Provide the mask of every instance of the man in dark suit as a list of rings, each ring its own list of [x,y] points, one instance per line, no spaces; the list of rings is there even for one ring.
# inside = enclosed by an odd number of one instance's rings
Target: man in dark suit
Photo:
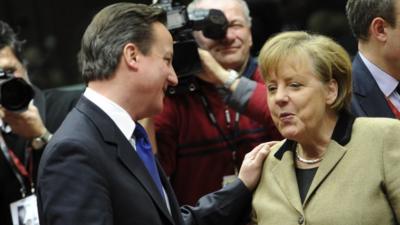
[[[353,85],[352,108],[353,113],[358,116],[400,118],[400,96],[398,87],[400,78],[400,46],[399,42],[400,38],[400,0],[389,0],[385,1],[377,0],[348,0],[346,7],[346,12],[351,29],[358,40],[358,52],[353,62]]]
[[[28,105],[26,109],[14,111],[0,105],[0,135],[4,140],[4,148],[0,153],[0,225],[11,225],[12,223],[10,208],[10,203],[14,202],[34,193],[34,189],[36,182],[36,173],[42,151],[53,133],[71,108],[69,103],[73,104],[74,100],[79,96],[79,92],[68,92],[68,96],[59,95],[60,98],[48,101],[44,93],[30,82],[22,54],[23,48],[23,41],[18,40],[17,35],[7,23],[0,21],[0,70],[8,74],[23,79],[32,86],[34,93],[33,103]],[[7,100],[2,89],[2,101]],[[22,90],[17,89],[14,93],[21,93]],[[2,84],[5,79],[3,76],[0,80]],[[19,167],[16,167],[16,162],[20,162]],[[61,105],[66,106],[61,108],[55,105]],[[50,108],[48,103],[55,106]],[[54,91],[48,91],[50,95]]]
[[[260,145],[247,155],[244,161],[237,180],[223,189],[200,199],[197,207],[184,207],[180,209],[169,183],[159,164],[155,161],[147,143],[143,129],[136,121],[143,118],[152,116],[162,111],[164,94],[168,85],[177,85],[177,78],[171,62],[173,54],[173,40],[165,25],[166,15],[161,9],[133,3],[116,3],[101,10],[94,18],[84,33],[79,54],[79,63],[87,87],[82,97],[56,133],[44,152],[39,168],[38,181],[38,201],[40,221],[41,225],[82,224],[86,225],[103,224],[129,225],[134,224],[152,225],[173,224],[235,224],[248,214],[251,202],[251,192],[258,182],[263,161],[267,153],[268,145]]]

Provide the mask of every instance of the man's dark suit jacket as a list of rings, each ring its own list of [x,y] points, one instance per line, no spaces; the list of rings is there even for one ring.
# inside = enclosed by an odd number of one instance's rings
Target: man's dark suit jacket
[[[353,60],[352,69],[352,82],[353,90],[351,106],[352,113],[356,116],[379,117],[395,118],[395,116],[388,105],[385,97],[372,75],[362,60],[358,53]]]
[[[232,185],[223,190],[206,196],[200,199],[198,207],[184,207],[180,209],[167,179],[159,164],[160,177],[168,197],[171,210],[171,214],[169,213],[165,203],[142,162],[129,142],[112,120],[97,106],[83,96],[67,117],[46,148],[41,160],[38,177],[38,201],[40,221],[40,225],[93,225],[98,224],[107,225],[140,225],[159,225],[208,224],[233,224],[249,213],[251,201],[251,194],[241,181],[237,181]]]
[[[37,87],[33,87],[35,92],[34,104],[38,109],[41,118],[48,130],[52,133],[58,128],[62,121],[78,100],[82,91],[61,91],[57,89],[46,91],[40,91]],[[21,186],[8,163],[3,154],[0,154],[0,225],[12,225],[11,216],[9,208],[9,204],[21,198],[20,190]],[[24,163],[26,162],[26,148],[29,147],[31,141],[12,133],[3,134],[8,147],[13,150],[17,157]],[[32,174],[34,183],[36,183],[36,174],[42,152],[41,150],[33,151],[33,165]],[[26,187],[31,186],[26,178]]]

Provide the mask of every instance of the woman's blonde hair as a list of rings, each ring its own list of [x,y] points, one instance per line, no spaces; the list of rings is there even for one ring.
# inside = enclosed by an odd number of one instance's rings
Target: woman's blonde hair
[[[351,99],[351,60],[346,50],[330,38],[320,35],[307,33],[302,31],[290,31],[280,33],[268,40],[261,49],[258,59],[261,71],[265,80],[268,81],[268,73],[272,71],[276,71],[280,63],[286,58],[290,56],[302,57],[307,56],[310,58],[313,63],[313,67],[322,82],[326,83],[333,79],[338,83],[338,96],[334,103],[330,107],[337,112],[343,109],[348,109]]]

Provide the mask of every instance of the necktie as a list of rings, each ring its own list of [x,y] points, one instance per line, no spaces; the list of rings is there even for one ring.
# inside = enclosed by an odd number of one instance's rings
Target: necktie
[[[395,89],[398,94],[400,95],[400,81],[399,83],[396,88],[397,89]]]
[[[153,180],[157,187],[162,197],[164,198],[164,195],[160,178],[156,165],[150,142],[149,141],[148,137],[144,128],[138,123],[136,123],[136,127],[133,134],[134,134],[136,145],[136,151],[139,156],[143,162]]]

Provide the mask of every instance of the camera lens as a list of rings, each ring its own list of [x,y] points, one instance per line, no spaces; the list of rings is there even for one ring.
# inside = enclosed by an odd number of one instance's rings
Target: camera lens
[[[34,96],[34,92],[32,88],[26,81],[21,78],[17,78],[13,77],[6,80],[0,83],[0,102],[2,106],[8,110],[13,111],[21,111],[26,110],[30,102]]]

